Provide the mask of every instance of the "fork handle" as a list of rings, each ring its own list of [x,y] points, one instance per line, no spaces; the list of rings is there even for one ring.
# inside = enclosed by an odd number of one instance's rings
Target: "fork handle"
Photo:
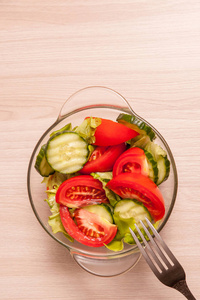
[[[180,281],[176,283],[173,287],[174,288],[180,292],[189,300],[196,300],[196,299],[192,294],[189,289],[185,280],[180,280]]]

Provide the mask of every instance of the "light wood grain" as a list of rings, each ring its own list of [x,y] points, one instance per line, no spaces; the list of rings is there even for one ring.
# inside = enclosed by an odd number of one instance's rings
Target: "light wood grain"
[[[185,268],[188,284],[196,297],[200,299],[200,228],[199,224],[200,214],[200,53],[200,4],[198,0],[166,1],[100,0],[91,1],[41,0],[0,0],[0,122],[1,137],[0,150],[1,168],[0,179],[1,185],[0,218],[1,229],[0,256],[0,299],[5,300],[55,300],[68,299],[72,300],[129,299],[145,300],[166,299],[183,299],[181,294],[162,285],[153,275],[143,259],[136,267],[126,274],[115,278],[101,278],[90,275],[78,267],[64,248],[49,237],[40,226],[33,214],[28,198],[26,184],[26,176],[29,159],[33,148],[41,135],[56,119],[61,106],[72,93],[83,87],[93,85],[102,85],[115,89],[127,98],[136,112],[145,118],[161,132],[169,143],[176,161],[179,179],[179,189],[176,204],[170,219],[161,234]]]

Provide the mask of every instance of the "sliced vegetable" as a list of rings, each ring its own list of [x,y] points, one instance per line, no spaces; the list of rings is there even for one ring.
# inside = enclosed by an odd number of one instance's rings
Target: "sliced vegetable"
[[[102,203],[107,203],[108,201],[107,196],[106,198],[105,192],[100,181],[96,179],[89,175],[81,175],[79,176],[73,177],[63,182],[59,187],[56,194],[56,201],[57,203],[65,205],[71,208],[75,208],[80,207],[87,205]]]
[[[103,244],[107,244],[112,241],[116,234],[117,230],[117,226],[111,223],[107,220],[96,214],[81,208],[75,210],[74,215],[74,221],[69,213],[69,209],[65,206],[61,205],[60,208],[60,214],[63,226],[68,233],[72,237],[79,242],[87,246],[94,247],[100,247],[105,245]]]
[[[72,131],[72,127],[71,123],[66,124],[65,126],[60,129],[55,131],[50,134],[50,137],[58,133],[60,133],[64,131]]]
[[[138,225],[139,228],[143,228],[142,227],[140,223],[140,220],[146,223],[145,218],[147,218],[151,221],[152,219],[150,214],[146,207],[140,202],[136,201],[138,200],[130,199],[125,199],[118,201],[114,208],[114,216],[119,213],[119,217],[126,219],[129,218],[134,218],[134,222]]]
[[[123,113],[118,116],[117,121],[118,122],[138,132],[139,135],[142,136],[146,135],[149,136],[150,140],[152,140],[155,138],[155,134],[152,128],[146,124],[146,123],[135,116],[134,115],[124,114]]]
[[[157,180],[156,184],[159,185],[163,182],[169,177],[170,169],[170,162],[167,157],[168,156],[162,156],[158,159],[157,164],[159,172],[158,180]]]
[[[101,124],[96,128],[94,136],[95,136],[95,142],[93,142],[94,145],[103,146],[108,146],[120,144],[125,142],[137,136],[138,132],[122,124],[120,124],[111,120],[107,119],[101,119]]]
[[[40,150],[38,155],[37,156],[35,164],[35,168],[39,173],[41,176],[46,177],[47,177],[55,172],[54,170],[49,164],[46,159],[45,153],[46,145],[43,145]]]
[[[108,182],[106,186],[117,194],[124,199],[124,198],[135,199],[143,203],[150,213],[152,217],[155,221],[162,219],[165,213],[165,209],[164,200],[160,191],[156,184],[151,180],[147,177],[141,174],[122,173],[112,179]]]
[[[170,162],[168,159],[166,151],[159,145],[156,144],[152,142],[150,142],[145,146],[145,150],[152,154],[152,155],[154,159],[157,163],[158,173],[158,177],[156,183],[158,185],[160,184],[168,178],[170,171]]]
[[[149,174],[149,170],[147,160],[145,154],[143,150],[137,147],[133,147],[123,152],[116,161],[113,168],[113,177],[114,177],[122,173],[140,173],[146,176],[150,175]]]
[[[144,150],[145,155],[147,160],[149,173],[149,177],[153,182],[157,183],[158,177],[158,168],[157,163],[154,159],[153,155],[149,152],[146,150]]]
[[[121,144],[112,146],[98,146],[92,153],[89,159],[82,169],[81,168],[80,173],[85,174],[89,174],[93,172],[103,172],[112,171],[113,166],[117,158],[125,151],[126,147],[125,142]]]
[[[132,139],[127,142],[130,146],[131,147],[138,147],[144,149],[144,148],[149,141],[150,143],[150,139],[148,135],[145,135],[143,136],[140,135],[138,136],[137,137]]]
[[[111,223],[113,223],[113,218],[111,210],[109,206],[103,203],[101,203],[101,204],[85,206],[82,208],[90,212],[94,213],[110,222]]]
[[[49,164],[54,170],[64,174],[69,174],[74,173],[80,170],[87,161],[89,152],[88,145],[83,138],[78,135],[77,133],[68,131],[63,131],[65,132],[58,133],[50,138],[47,144],[46,149],[46,157]]]
[[[140,220],[145,223],[146,223],[146,219],[144,218],[148,218],[151,222],[152,220],[151,216],[150,214],[146,207],[140,202],[136,200],[125,199],[120,201],[115,205],[114,210],[114,215],[113,215],[115,223],[118,227],[118,232],[116,238],[116,239],[121,240],[123,238],[126,243],[132,244],[135,242],[130,234],[129,227],[137,234],[136,228],[135,227],[135,223],[142,231],[142,227],[140,221]]]

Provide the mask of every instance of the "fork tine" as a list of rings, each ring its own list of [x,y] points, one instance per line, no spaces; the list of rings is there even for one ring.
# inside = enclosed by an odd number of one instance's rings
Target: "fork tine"
[[[162,272],[164,267],[163,266],[163,265],[160,260],[156,255],[150,245],[147,241],[143,235],[141,231],[137,225],[136,223],[135,226],[137,230],[140,235],[140,236],[146,247],[150,253],[154,260],[157,264],[159,267]],[[151,241],[152,242],[154,243],[153,239],[148,231],[146,232],[148,232],[148,236]],[[143,223],[141,223],[144,229],[144,227],[145,227]]]
[[[151,235],[149,231],[141,220],[140,221],[140,222],[148,237],[155,249],[159,255],[160,257],[166,265],[168,267],[172,266],[172,265],[168,259],[166,257],[161,250],[159,246],[156,242]],[[154,233],[155,231],[154,227],[152,225],[148,219],[146,217],[146,220],[149,226],[153,232]],[[155,237],[158,238],[158,234],[156,231]],[[161,239],[161,238],[159,235],[159,243]],[[151,224],[151,226],[149,225]]]
[[[164,241],[159,234],[155,229],[149,220],[146,218],[147,223],[148,225],[151,229],[155,237],[158,239],[164,250],[169,257],[173,263],[174,264],[179,264],[180,266],[180,264],[173,254]]]
[[[157,268],[155,266],[151,258],[148,254],[144,249],[137,237],[136,235],[130,227],[129,229],[130,231],[132,236],[134,239],[136,243],[142,254],[152,270],[157,277],[159,273],[159,272]],[[147,242],[147,241],[145,240],[144,242],[146,246]],[[137,231],[139,229],[137,226]],[[143,237],[142,233],[141,236],[142,237]],[[138,226],[136,224],[134,225]]]

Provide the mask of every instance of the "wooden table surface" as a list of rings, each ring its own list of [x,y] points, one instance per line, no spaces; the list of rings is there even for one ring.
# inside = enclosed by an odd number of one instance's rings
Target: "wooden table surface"
[[[0,300],[40,300],[63,299],[78,300],[149,299],[183,299],[184,297],[176,291],[163,285],[156,279],[143,259],[129,273],[111,278],[100,278],[83,271],[73,260],[65,248],[53,240],[41,227],[34,215],[28,199],[26,181],[28,164],[32,150],[42,134],[56,119],[61,106],[70,95],[81,88],[93,85],[102,85],[116,90],[129,100],[134,110],[159,130],[166,139],[174,155],[178,170],[179,184],[178,194],[174,210],[166,226],[162,232],[162,236],[184,267],[187,274],[187,281],[196,298],[200,300],[200,136],[200,0],[159,1],[153,0],[94,0],[70,0],[0,0],[0,126],[1,134],[0,153],[1,177],[0,226]]]

